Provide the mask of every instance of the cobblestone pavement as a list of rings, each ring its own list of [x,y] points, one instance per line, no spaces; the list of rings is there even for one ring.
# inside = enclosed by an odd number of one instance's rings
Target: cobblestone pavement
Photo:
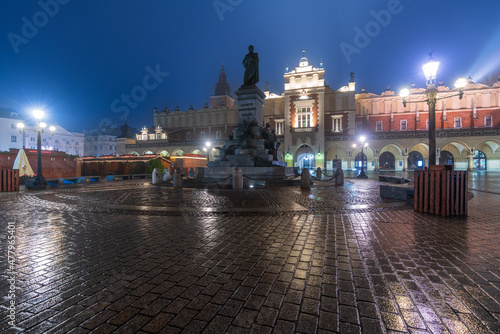
[[[343,188],[324,182],[307,192],[292,188],[252,189],[241,194],[216,188],[176,190],[136,181],[123,181],[37,192],[0,194],[1,308],[0,330],[10,333],[135,333],[333,333],[500,333],[500,248],[499,195],[494,193],[492,183],[484,180],[475,184],[478,189],[487,184],[487,191],[473,191],[468,218],[443,218],[415,212],[406,202],[381,200],[377,181],[348,179]],[[15,325],[9,325],[9,307],[13,299],[15,303]],[[15,257],[17,268],[9,270],[8,256]],[[15,298],[8,298],[12,282]],[[8,254],[9,241],[13,239],[15,243]]]

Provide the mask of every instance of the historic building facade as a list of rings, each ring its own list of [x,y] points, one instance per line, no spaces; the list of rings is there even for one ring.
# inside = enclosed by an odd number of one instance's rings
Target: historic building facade
[[[313,67],[304,54],[297,67],[284,73],[284,90],[282,94],[271,93],[266,82],[264,112],[264,123],[270,123],[275,130],[280,144],[279,148],[288,166],[311,168],[320,167],[331,169],[341,166],[345,169],[353,169],[364,164],[368,170],[409,170],[423,168],[428,165],[428,107],[424,88],[411,87],[407,106],[403,107],[403,100],[389,87],[379,95],[366,92],[363,88],[358,95],[353,73],[345,85],[336,85],[335,89],[326,84],[324,66]],[[437,85],[440,99],[436,107],[437,154],[439,164],[453,164],[455,169],[484,170],[500,170],[500,81],[491,86],[475,83],[470,79],[464,90],[463,98],[456,97],[457,90],[448,88],[441,82]],[[186,111],[155,108],[153,112],[153,127],[143,130],[134,141],[129,140],[120,153],[140,155],[147,154],[175,155],[194,154],[208,154],[212,160],[218,152],[212,147],[222,145],[237,123],[237,107],[231,93],[224,69],[222,69],[214,94],[210,100],[210,105],[197,110],[192,107]],[[361,156],[360,136],[366,137],[366,145]]]
[[[24,120],[23,116],[13,109],[0,108],[0,151],[7,151],[10,149],[19,149],[23,148],[30,149],[37,149],[37,133],[34,125]],[[42,150],[47,151],[61,151],[67,154],[82,157],[84,156],[84,134],[76,132],[69,131],[58,125],[56,125],[56,131],[52,134],[47,131],[42,134]],[[20,122],[27,124],[22,132],[18,131],[17,124]]]

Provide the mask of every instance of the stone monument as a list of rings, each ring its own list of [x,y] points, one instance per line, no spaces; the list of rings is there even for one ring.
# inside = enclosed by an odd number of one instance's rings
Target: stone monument
[[[278,149],[279,144],[274,133],[269,124],[263,125],[263,107],[265,95],[256,85],[259,81],[259,55],[254,52],[254,48],[251,44],[242,62],[245,68],[243,84],[235,93],[238,101],[238,123],[227,139],[223,147],[215,147],[219,152],[219,159],[208,162],[208,168],[198,175],[205,177],[214,177],[231,174],[234,167],[240,167],[244,176],[254,176],[265,179],[293,175],[293,167],[287,168]]]

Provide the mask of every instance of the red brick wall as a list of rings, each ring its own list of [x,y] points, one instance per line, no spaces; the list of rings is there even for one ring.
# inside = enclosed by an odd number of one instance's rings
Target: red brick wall
[[[46,178],[61,178],[78,176],[76,165],[77,165],[77,158],[68,157],[65,152],[55,151],[42,151],[42,160],[43,176]],[[10,153],[4,153],[0,154],[0,168],[12,168],[13,165],[18,153],[19,149],[10,149]],[[37,161],[37,155],[36,150],[29,149],[25,149],[25,151],[32,169],[34,173],[36,173]]]
[[[390,114],[376,115],[370,115],[368,125],[366,122],[366,117],[356,117],[356,122],[362,122],[364,131],[376,132],[376,121],[382,121],[382,132],[389,131],[400,131],[400,120],[407,120],[407,131],[420,130],[427,130],[428,112],[420,112],[419,117],[420,122],[415,122],[415,113],[394,114],[394,123],[390,126],[389,122],[390,118]],[[447,111],[447,121],[443,122],[442,119],[442,111],[436,111],[436,129],[454,129],[454,119],[459,116],[462,120],[462,128],[473,128],[471,127],[483,128],[484,126],[486,116],[492,116],[492,126],[496,127],[500,126],[500,110],[496,109],[478,110],[477,115],[478,119],[473,121],[472,117],[472,110],[466,109],[467,110],[453,111]]]

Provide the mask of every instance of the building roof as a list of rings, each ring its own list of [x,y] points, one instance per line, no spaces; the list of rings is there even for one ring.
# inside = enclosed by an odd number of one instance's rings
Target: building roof
[[[15,110],[11,108],[0,107],[0,117],[4,118],[8,118],[21,120],[22,118],[18,111]]]

